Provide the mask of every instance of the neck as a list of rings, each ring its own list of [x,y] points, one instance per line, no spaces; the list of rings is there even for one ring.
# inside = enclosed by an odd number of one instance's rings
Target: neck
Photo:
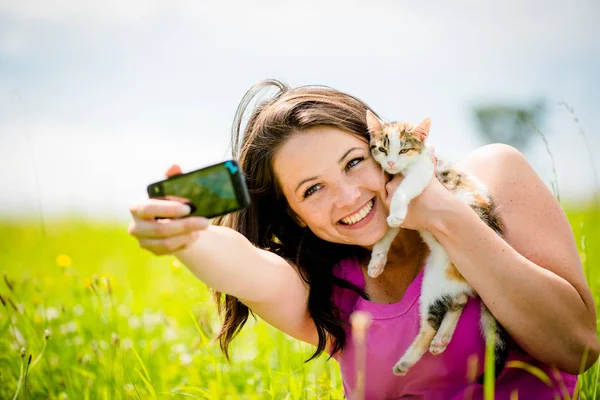
[[[420,258],[427,246],[423,242],[418,231],[405,229],[401,229],[391,246],[388,256],[388,264],[395,265],[405,265]]]
[[[388,253],[386,269],[391,266],[402,265],[406,266],[408,264],[420,260],[427,250],[427,247],[422,240],[418,231],[406,229],[401,229],[393,242]],[[361,262],[366,262],[367,265],[372,255],[372,246],[369,246],[369,248],[365,248],[363,254],[360,256]]]

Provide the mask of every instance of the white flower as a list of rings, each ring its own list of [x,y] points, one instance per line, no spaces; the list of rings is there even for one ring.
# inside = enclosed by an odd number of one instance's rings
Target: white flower
[[[128,318],[128,320],[129,324],[132,329],[136,329],[140,327],[141,326],[141,322],[139,317],[135,315],[133,315]]]
[[[181,354],[179,358],[182,365],[186,366],[191,364],[193,360],[193,356],[188,353],[183,353],[185,354]]]
[[[131,309],[125,304],[120,304],[117,306],[117,310],[118,312],[121,316],[126,318],[130,316],[131,314]]]
[[[76,304],[73,308],[72,310],[75,315],[77,316],[81,316],[84,314],[85,308],[80,304]]]
[[[175,340],[178,336],[176,329],[175,329],[171,327],[168,327],[164,330],[163,337],[166,341],[171,341]]]
[[[58,309],[57,309],[54,307],[48,307],[46,310],[46,317],[47,321],[51,321],[57,319],[59,316],[60,315]]]

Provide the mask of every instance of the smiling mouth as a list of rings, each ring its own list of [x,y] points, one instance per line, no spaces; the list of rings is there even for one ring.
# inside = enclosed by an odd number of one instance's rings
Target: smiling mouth
[[[351,215],[340,220],[340,223],[344,225],[353,225],[359,222],[365,218],[369,213],[372,209],[374,204],[374,199],[371,199],[364,207],[355,213]]]

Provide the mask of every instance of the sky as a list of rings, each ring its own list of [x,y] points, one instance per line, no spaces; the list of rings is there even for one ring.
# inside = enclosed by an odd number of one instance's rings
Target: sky
[[[0,0],[0,172],[4,186],[0,193],[0,218],[50,218],[74,215],[97,219],[128,220],[128,208],[144,199],[146,185],[161,178],[168,167],[175,162],[188,171],[228,158],[231,125],[238,102],[251,86],[262,79],[277,78],[292,86],[315,84],[330,86],[361,98],[387,120],[419,121],[429,115],[433,121],[430,139],[440,156],[454,162],[486,143],[478,133],[471,108],[494,101],[525,105],[540,98],[546,101],[546,116],[541,128],[553,157],[534,130],[530,148],[522,150],[547,185],[553,180],[553,161],[562,202],[584,201],[598,191],[600,84],[600,2],[594,0],[566,1],[510,0],[491,2],[459,0],[443,6],[434,1],[205,1],[113,0],[104,1],[72,0],[52,1]]]

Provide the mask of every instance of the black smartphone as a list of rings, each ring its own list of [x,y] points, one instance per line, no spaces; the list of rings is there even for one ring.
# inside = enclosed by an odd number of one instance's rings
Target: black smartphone
[[[189,205],[192,211],[188,216],[199,216],[210,218],[224,215],[232,212],[241,210],[249,206],[250,198],[243,173],[236,161],[230,160],[190,172],[173,176],[165,180],[148,185],[147,190],[149,197],[180,201]]]

